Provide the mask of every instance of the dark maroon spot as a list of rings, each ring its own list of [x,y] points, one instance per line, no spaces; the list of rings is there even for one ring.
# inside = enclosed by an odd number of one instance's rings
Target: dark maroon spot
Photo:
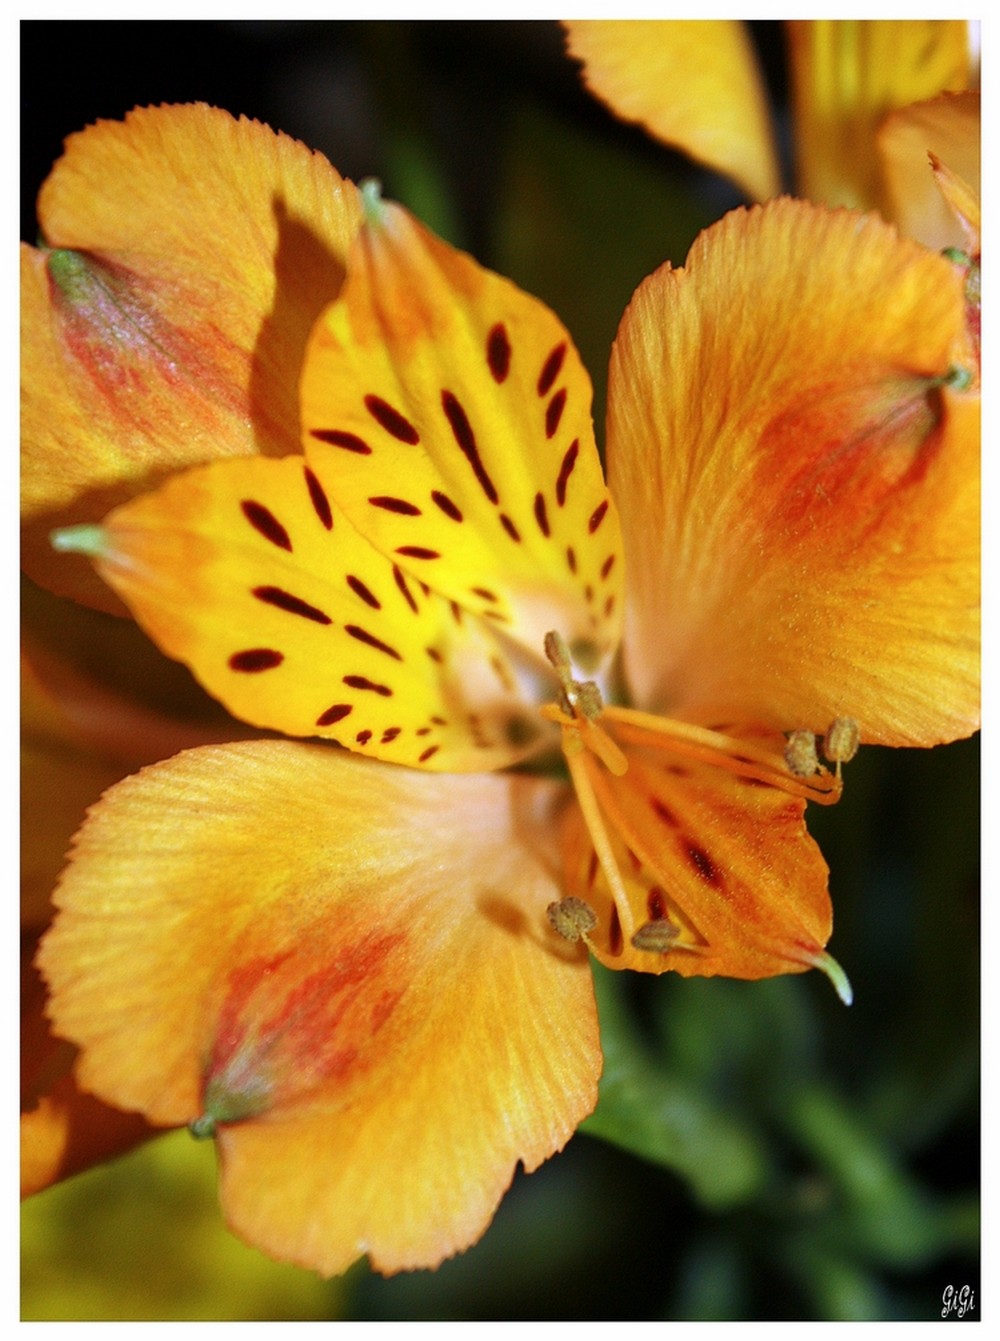
[[[605,560],[601,567],[600,574],[602,580],[606,580],[609,576],[615,564],[616,556],[612,552]]]
[[[588,529],[591,534],[594,534],[600,526],[608,510],[609,504],[609,500],[605,499],[592,513],[588,523]]]
[[[621,953],[623,946],[623,935],[617,906],[612,904],[609,931],[609,945],[610,953],[616,956]]]
[[[419,434],[413,424],[395,408],[377,395],[367,395],[364,399],[364,404],[371,415],[383,429],[398,440],[411,445],[417,444],[420,440]]]
[[[359,436],[350,432],[333,429],[310,429],[310,435],[317,440],[357,454],[370,455],[372,450],[369,444]]]
[[[589,603],[592,603],[594,596],[593,587],[589,584],[587,584],[584,589],[585,600]]]
[[[443,661],[443,656],[437,649],[428,647],[430,648],[425,649],[428,656],[434,661],[440,665]]]
[[[577,562],[574,549],[572,547],[568,547],[566,551],[566,559],[570,572],[574,574],[577,572]]]
[[[386,729],[382,735],[380,743],[385,744],[390,743],[400,735],[402,727],[392,727]]]
[[[271,543],[291,553],[292,544],[287,531],[270,510],[262,504],[253,500],[242,500],[241,505],[243,513],[254,529]]]
[[[494,379],[498,384],[502,384],[506,379],[509,373],[511,354],[511,347],[504,324],[499,322],[491,328],[487,338],[486,351],[487,364]]]
[[[458,626],[461,626],[463,621],[462,614],[462,610],[458,603],[453,600],[450,603],[450,607],[453,618],[455,622]]]
[[[304,472],[308,490],[314,510],[325,529],[329,531],[333,526],[333,519],[332,510],[327,496],[314,472],[306,465]]]
[[[242,650],[230,656],[228,664],[232,670],[243,672],[259,672],[274,668],[283,662],[285,656],[280,651],[264,648]]]
[[[678,827],[678,822],[672,811],[656,797],[651,797],[650,800],[652,808],[659,819],[667,825],[673,828]]]
[[[615,598],[614,594],[610,594],[605,603],[603,613],[605,618],[609,617],[615,605]]]
[[[492,609],[487,609],[481,612],[484,618],[489,618],[497,622],[509,623],[510,620],[508,616]]]
[[[642,861],[632,848],[626,846],[626,852],[634,871],[639,872],[642,867]]]
[[[342,720],[350,714],[353,710],[352,705],[340,703],[333,705],[323,712],[316,721],[317,727],[326,727]]]
[[[355,625],[345,625],[344,630],[347,634],[357,640],[382,652],[399,661],[404,660],[399,652],[364,629]]]
[[[398,588],[410,607],[414,614],[419,613],[417,604],[406,582],[404,575],[398,566],[393,565],[393,572],[394,579]]]
[[[768,788],[772,785],[761,779],[754,777],[741,775],[736,779],[741,783],[748,786]]]
[[[366,729],[359,732],[355,738],[357,744],[365,745],[370,741],[373,734],[371,730]]]
[[[343,676],[343,683],[353,688],[370,691],[385,697],[392,696],[392,688],[372,681],[365,677],[357,675]]]
[[[482,587],[474,587],[470,589],[473,594],[477,595],[486,600],[496,603],[499,599],[497,595],[490,590]]]
[[[553,397],[546,408],[545,419],[545,430],[547,439],[553,438],[559,426],[565,406],[567,395],[565,388],[561,388]]]
[[[587,880],[588,888],[593,888],[597,874],[599,865],[599,861],[596,850],[592,850],[589,864]]]
[[[388,496],[369,497],[368,502],[376,507],[402,515],[413,516],[421,516],[421,509],[415,505],[405,500]]]
[[[365,583],[355,576],[351,575],[347,575],[346,580],[348,585],[357,596],[373,609],[381,609],[381,604]]]
[[[434,744],[423,751],[418,758],[418,763],[423,763],[430,759],[434,755],[439,752],[440,746]]]
[[[674,764],[664,764],[663,771],[680,778],[687,778],[691,776],[690,771],[686,768],[680,765]]]
[[[252,593],[258,600],[283,610],[306,618],[323,625],[329,625],[332,621],[323,611],[283,589],[271,586],[261,586],[253,589]]]
[[[575,439],[567,450],[563,458],[557,479],[555,489],[558,506],[564,507],[568,482],[575,465],[579,450],[579,441]]]
[[[722,877],[709,856],[702,848],[692,843],[685,843],[685,852],[691,864],[702,879],[719,889],[723,883]]]
[[[463,519],[463,515],[460,510],[452,500],[445,494],[439,491],[433,490],[431,496],[433,501],[443,513],[456,522],[461,522]]]
[[[567,344],[563,342],[553,348],[542,367],[537,384],[537,393],[539,397],[544,397],[552,387],[561,369],[566,352]]]
[[[434,715],[429,720],[436,725],[443,726],[447,725],[447,719]]]
[[[494,504],[498,503],[498,493],[481,459],[473,430],[465,411],[458,399],[449,390],[443,390],[441,396],[442,406],[451,428],[457,444],[469,463],[477,480],[490,502]]]
[[[647,897],[647,904],[650,920],[657,921],[665,918],[667,908],[665,891],[659,886],[654,886],[649,889]]]
[[[418,737],[423,737],[429,734],[431,734],[432,728],[428,727],[424,727],[416,730],[414,734]]]
[[[424,560],[432,560],[440,557],[440,552],[431,549],[419,546],[403,546],[396,548],[394,552],[403,556]]]
[[[547,515],[546,502],[543,494],[539,492],[535,495],[534,512],[537,524],[543,536],[549,537],[550,533],[550,529]]]
[[[520,533],[514,523],[505,513],[501,513],[499,519],[504,529],[510,538],[516,543],[520,543],[521,539]]]

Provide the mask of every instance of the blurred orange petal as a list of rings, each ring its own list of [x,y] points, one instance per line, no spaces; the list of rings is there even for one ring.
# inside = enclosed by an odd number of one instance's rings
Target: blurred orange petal
[[[529,1171],[562,1146],[595,1101],[600,1057],[588,962],[554,935],[544,914],[559,885],[543,854],[561,787],[529,777],[427,775],[351,758],[323,746],[260,742],[189,752],[123,783],[107,794],[82,831],[56,899],[62,910],[40,953],[57,1031],[83,1046],[79,1079],[104,1099],[165,1124],[198,1121],[199,1132],[217,1131],[222,1159],[222,1197],[231,1226],[273,1255],[333,1275],[366,1251],[383,1271],[433,1265],[472,1242],[485,1228],[520,1159]]]
[[[746,26],[738,21],[585,20],[566,22],[570,54],[582,62],[585,83],[618,117],[640,123],[653,135],[735,181],[752,199],[765,200],[779,191],[779,176],[765,91]]]
[[[875,219],[786,200],[728,216],[696,241],[684,270],[661,269],[640,287],[622,322],[612,359],[609,398],[609,478],[622,514],[630,576],[625,665],[636,700],[651,710],[694,721],[735,720],[821,732],[838,716],[855,718],[865,742],[929,745],[971,733],[979,716],[979,397],[956,386],[973,372],[960,270]]]
[[[789,33],[794,99],[799,194],[819,203],[886,209],[876,139],[882,121],[893,111],[944,93],[968,88],[972,75],[972,52],[967,21],[915,20],[840,20],[792,20]]]
[[[25,569],[52,590],[120,611],[86,564],[52,556],[47,534],[56,525],[90,519],[188,463],[257,452],[275,455],[299,450],[297,387],[304,345],[314,319],[340,288],[345,251],[360,216],[356,193],[319,154],[260,125],[202,105],[137,109],[121,123],[103,121],[72,137],[38,197],[43,248],[22,247],[22,504]]]
[[[904,233],[939,251],[952,246],[979,256],[981,170],[980,159],[980,94],[976,91],[947,95],[902,109],[888,117],[880,129],[878,142],[885,177],[889,215]]]

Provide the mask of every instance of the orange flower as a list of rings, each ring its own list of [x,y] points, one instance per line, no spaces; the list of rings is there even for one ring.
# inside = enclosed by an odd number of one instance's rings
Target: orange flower
[[[929,168],[929,154],[946,165],[979,197],[979,96],[972,89],[976,72],[968,22],[919,20],[807,20],[787,24],[794,100],[797,194],[825,204],[878,209],[910,235],[936,249],[964,243],[954,217]],[[737,21],[586,20],[567,23],[570,53],[582,61],[586,84],[620,116],[642,123],[652,134],[729,177],[752,198],[763,201],[779,192],[780,171],[763,82],[745,26]]]
[[[366,1252],[382,1271],[435,1264],[479,1237],[521,1160],[529,1171],[562,1146],[594,1104],[601,1061],[586,947],[608,966],[752,978],[822,966],[846,995],[846,979],[824,950],[832,927],[825,866],[802,821],[806,799],[836,800],[841,765],[858,742],[925,746],[971,733],[978,723],[978,400],[960,371],[970,362],[960,271],[871,218],[785,200],[727,217],[698,240],[683,271],[664,267],[641,286],[623,319],[611,360],[606,485],[590,425],[590,384],[568,334],[551,312],[369,192],[364,226],[348,254],[345,284],[312,333],[301,382],[303,456],[218,461],[186,471],[93,524],[61,531],[58,548],[86,553],[152,637],[241,719],[295,738],[194,749],[109,790],[81,830],[41,955],[56,1031],[80,1045],[79,1083],[117,1106],[218,1140],[224,1209],[233,1228],[270,1253],[333,1274]],[[822,732],[836,776],[816,765],[809,743]]]

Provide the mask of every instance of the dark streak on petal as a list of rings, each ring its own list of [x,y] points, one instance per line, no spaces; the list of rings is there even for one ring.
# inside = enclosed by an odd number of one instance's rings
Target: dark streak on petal
[[[566,403],[567,394],[565,388],[561,388],[553,397],[546,408],[545,419],[545,430],[547,439],[553,438],[559,426]]]
[[[332,530],[333,524],[332,510],[326,494],[319,480],[315,474],[309,467],[305,465],[304,474],[312,505],[321,523],[327,531]]]
[[[577,562],[575,552],[573,547],[568,547],[566,551],[566,558],[568,567],[571,573],[575,574],[577,571]]]
[[[347,574],[346,579],[348,585],[355,594],[363,601],[372,608],[377,610],[381,608],[381,603],[364,582],[355,576]]]
[[[608,510],[610,500],[606,499],[599,504],[590,517],[588,524],[588,529],[591,534],[594,534],[600,526]]]
[[[535,495],[534,508],[534,512],[537,524],[542,535],[546,538],[550,536],[550,529],[547,514],[546,503],[544,495],[540,492]]]
[[[658,921],[667,917],[667,905],[665,891],[659,886],[652,886],[649,890],[647,896],[647,907],[651,921]]]
[[[357,733],[355,740],[359,745],[366,745],[371,739],[373,733],[368,728]]]
[[[701,879],[717,888],[721,888],[723,884],[722,876],[715,866],[708,854],[704,849],[688,841],[685,845],[685,853],[690,863]]]
[[[566,352],[567,346],[565,340],[553,348],[542,367],[538,380],[536,389],[539,397],[544,397],[552,387],[561,369]]]
[[[352,712],[353,705],[340,703],[333,705],[323,712],[316,721],[316,727],[326,727],[342,720]]]
[[[605,560],[601,567],[600,574],[602,580],[607,580],[615,564],[616,555],[612,552]]]
[[[621,953],[623,946],[623,935],[617,906],[612,903],[609,931],[609,948],[612,955],[616,956]]]
[[[418,763],[423,763],[427,761],[440,750],[440,746],[434,744],[423,751],[418,758]]]
[[[508,376],[511,356],[511,347],[505,327],[502,322],[498,322],[491,329],[487,337],[486,354],[487,363],[494,380],[497,384],[502,384]]]
[[[412,610],[415,614],[420,613],[415,599],[410,591],[406,582],[405,577],[399,567],[394,565],[393,570],[394,579],[398,588]]]
[[[404,660],[398,651],[376,637],[365,629],[352,624],[353,625],[345,625],[344,630],[351,637],[386,654],[399,661]]]
[[[558,506],[564,507],[568,482],[575,465],[579,451],[579,439],[574,439],[563,458],[557,479],[555,489]]]
[[[264,648],[257,648],[240,651],[230,656],[228,664],[232,670],[243,672],[259,672],[274,668],[283,662],[285,656],[280,651]]]
[[[258,533],[274,545],[292,553],[292,544],[287,531],[270,510],[262,504],[253,500],[241,500],[241,508],[246,518]]]
[[[375,507],[401,515],[412,516],[418,516],[422,515],[419,507],[405,500],[389,496],[369,497],[368,502]]]
[[[380,743],[384,745],[390,743],[400,735],[402,727],[390,727],[383,732]]]
[[[425,560],[430,560],[440,558],[440,552],[431,549],[419,546],[403,546],[396,548],[394,552],[400,555]]]
[[[428,656],[434,661],[440,665],[443,661],[443,655],[435,648],[429,647],[425,649]]]
[[[329,625],[332,621],[323,611],[298,597],[277,587],[271,586],[260,586],[252,589],[253,596],[264,603],[324,625]]]
[[[392,696],[392,688],[372,681],[365,677],[357,675],[343,676],[343,682],[350,687],[362,690],[368,690],[385,697]]]
[[[499,519],[504,529],[513,542],[521,543],[521,536],[515,524],[505,513],[501,513]]]
[[[445,494],[435,489],[430,495],[433,501],[443,513],[451,519],[457,522],[463,521],[463,514],[453,501]]]
[[[470,589],[472,593],[479,596],[484,599],[494,603],[498,602],[499,598],[495,593],[488,589],[481,587],[474,587]]]
[[[419,444],[420,438],[416,428],[400,411],[378,396],[371,394],[364,397],[364,404],[371,415],[383,429],[398,440],[410,445]]]
[[[493,482],[483,464],[471,425],[463,407],[453,393],[448,390],[442,390],[441,396],[442,406],[457,444],[469,463],[478,482],[490,502],[494,504],[498,503],[498,494]]]
[[[372,449],[366,441],[354,433],[335,429],[310,429],[310,435],[319,441],[358,454],[367,455],[371,454]]]
[[[672,811],[656,797],[650,797],[651,805],[658,818],[665,824],[673,828],[679,827],[678,821]]]

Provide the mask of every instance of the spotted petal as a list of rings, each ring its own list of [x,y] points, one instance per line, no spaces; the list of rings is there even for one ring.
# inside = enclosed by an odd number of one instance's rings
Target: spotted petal
[[[335,477],[329,462],[307,466],[301,456],[272,460],[259,457],[196,468],[112,513],[99,531],[68,532],[60,543],[93,547],[101,571],[163,651],[189,665],[206,688],[242,720],[296,736],[323,736],[375,757],[433,769],[490,769],[514,762],[539,743],[544,724],[521,697],[514,669],[486,623],[432,592],[368,544],[330,500]]]
[[[316,325],[301,384],[306,458],[325,467],[333,495],[361,533],[404,570],[462,606],[493,620],[540,658],[544,635],[554,628],[592,666],[616,647],[620,627],[622,570],[618,521],[603,478],[593,436],[590,382],[565,329],[545,306],[434,237],[398,206],[376,202],[351,254],[343,292]]]
[[[51,589],[108,609],[111,595],[84,564],[53,555],[47,537],[53,526],[93,520],[182,466],[255,452],[277,455],[299,450],[297,384],[305,343],[314,318],[340,287],[345,249],[360,216],[358,194],[321,156],[257,123],[202,105],[136,109],[122,123],[102,121],[73,136],[40,193],[38,210],[45,246],[22,249],[22,515],[26,523],[24,561],[33,578]]]
[[[472,1242],[485,1228],[520,1159],[530,1171],[562,1145],[595,1102],[600,1056],[588,962],[548,929],[544,909],[559,890],[546,853],[559,785],[524,777],[430,776],[299,743],[260,742],[189,752],[109,791],[83,830],[57,898],[62,911],[41,952],[57,1030],[82,1045],[81,1082],[100,1096],[159,1123],[216,1127],[222,1162],[222,1199],[231,1227],[270,1253],[332,1275],[367,1251],[382,1270],[433,1265]]]
[[[629,679],[641,707],[691,721],[738,720],[823,732],[835,717],[854,717],[866,741],[897,745],[938,743],[976,730],[979,710],[979,397],[945,385],[955,365],[970,373],[976,361],[966,330],[962,273],[947,261],[903,239],[876,218],[785,200],[731,215],[700,236],[683,271],[660,270],[640,288],[622,322],[612,359],[609,395],[609,474],[626,526],[630,608],[625,647]]]

